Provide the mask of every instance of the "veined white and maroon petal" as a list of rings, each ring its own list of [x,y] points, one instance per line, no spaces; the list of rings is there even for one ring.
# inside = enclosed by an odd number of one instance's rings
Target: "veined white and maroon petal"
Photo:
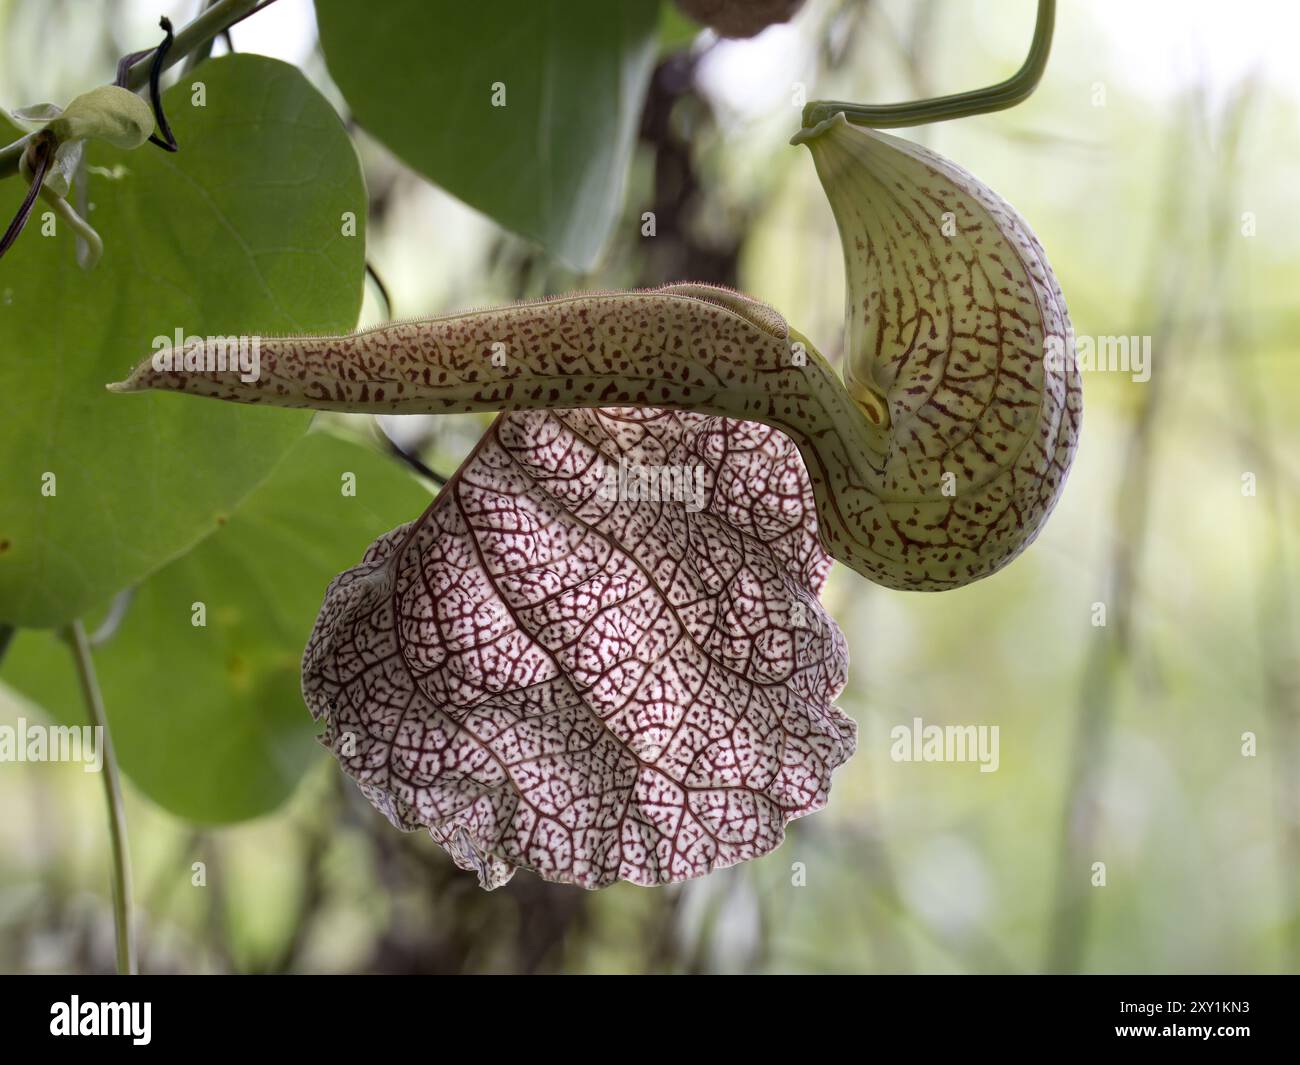
[[[622,879],[645,885],[676,882],[768,853],[782,841],[786,823],[825,804],[832,771],[854,752],[855,724],[833,704],[846,679],[847,657],[843,636],[817,600],[831,563],[818,541],[812,491],[799,452],[782,433],[760,424],[686,412],[625,408],[503,414],[422,517],[378,540],[361,563],[332,582],[305,656],[303,680],[307,705],[325,724],[324,739],[372,802],[399,828],[424,828],[488,889],[502,885],[521,866],[551,880],[598,888]],[[658,470],[660,499],[623,498],[649,486],[648,470]]]

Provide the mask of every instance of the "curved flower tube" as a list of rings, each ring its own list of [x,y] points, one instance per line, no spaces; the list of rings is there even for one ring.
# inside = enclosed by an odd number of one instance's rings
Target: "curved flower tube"
[[[889,588],[941,591],[996,572],[1033,540],[1059,496],[1076,446],[1081,407],[1078,371],[1047,359],[1073,342],[1064,302],[1041,247],[1017,212],[965,171],[917,146],[850,125],[839,115],[796,137],[810,148],[840,229],[846,266],[848,347],[842,377],[774,309],[734,291],[700,284],[573,296],[404,322],[343,336],[258,338],[256,367],[231,357],[230,338],[198,339],[145,360],[114,391],[171,390],[237,402],[377,413],[505,411],[419,520],[388,535],[331,584],[303,661],[303,695],[342,767],[397,827],[424,828],[487,889],[504,884],[518,867],[580,886],[671,883],[765,854],[781,843],[787,823],[824,805],[833,771],[854,751],[854,723],[833,705],[847,675],[844,639],[817,600],[832,556]],[[627,475],[647,467],[676,476],[670,496],[625,492]]]
[[[874,582],[901,590],[939,590],[961,586],[997,571],[1031,543],[1059,497],[1076,447],[1081,413],[1080,375],[1072,365],[1050,366],[1048,348],[1071,350],[1072,332],[1063,298],[1039,241],[1012,207],[963,169],[912,143],[850,125],[839,115],[798,136],[811,150],[839,226],[846,262],[849,348],[843,378],[775,310],[734,291],[689,283],[647,291],[586,294],[403,322],[343,336],[260,338],[260,374],[248,382],[210,341],[144,360],[114,391],[173,390],[236,402],[388,414],[637,406],[690,410],[768,424],[789,435],[802,454],[815,494],[820,534],[829,554]]]

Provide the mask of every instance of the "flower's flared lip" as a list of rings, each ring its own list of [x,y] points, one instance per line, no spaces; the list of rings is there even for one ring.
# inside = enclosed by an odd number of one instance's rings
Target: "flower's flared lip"
[[[836,125],[850,125],[844,111],[840,111],[811,127],[801,128],[790,140],[790,145],[798,145],[815,139],[828,131]]]

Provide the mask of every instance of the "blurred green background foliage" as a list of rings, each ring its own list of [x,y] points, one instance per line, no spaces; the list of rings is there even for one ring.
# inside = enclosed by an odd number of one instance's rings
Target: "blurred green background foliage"
[[[109,242],[94,301],[79,303],[69,241],[32,234],[0,265],[1,506],[34,508],[36,492],[16,473],[23,450],[82,440],[65,458],[102,492],[96,507],[159,490],[148,470],[161,441],[194,457],[192,491],[181,479],[144,516],[149,562],[115,559],[113,571],[137,586],[111,638],[95,651],[125,773],[143,967],[146,971],[383,971],[384,972],[1300,972],[1300,79],[1277,43],[1295,39],[1300,16],[1282,4],[1061,3],[1052,60],[1039,90],[1011,111],[903,132],[966,167],[1019,208],[1043,241],[1067,297],[1077,334],[1151,338],[1151,379],[1093,371],[1086,375],[1083,443],[1061,504],[1034,547],[995,578],[943,595],[899,594],[871,586],[837,567],[825,598],[852,656],[842,707],[859,722],[859,753],[836,774],[829,807],[792,825],[786,843],[766,858],[666,890],[619,885],[592,895],[520,872],[506,888],[486,894],[425,836],[392,829],[317,746],[297,687],[298,658],[328,580],[359,558],[374,536],[417,515],[434,487],[396,461],[370,420],[183,404],[155,436],[124,441],[95,406],[62,409],[67,380],[110,380],[142,351],[112,351],[111,312],[173,297],[196,330],[346,328],[359,289],[361,244],[391,293],[393,318],[586,289],[644,287],[683,279],[732,285],[778,308],[832,360],[842,354],[843,266],[835,227],[806,151],[787,146],[806,95],[874,103],[959,91],[1000,79],[1028,46],[1034,4],[996,0],[811,0],[794,21],[748,41],[720,41],[653,2],[589,33],[591,47],[620,49],[623,67],[582,70],[586,87],[550,116],[566,159],[509,153],[510,181],[477,185],[455,139],[487,136],[432,73],[384,89],[397,98],[387,114],[381,99],[351,119],[347,57],[334,56],[366,28],[350,24],[390,6],[283,0],[233,30],[240,53],[267,53],[302,71],[246,58],[245,78],[293,101],[298,79],[330,101],[354,137],[356,156],[326,109],[278,167],[248,167],[255,129],[214,188],[284,177],[258,216],[237,217],[249,194],[217,202],[214,218],[231,218],[236,235],[274,226],[277,203],[319,213],[331,225],[351,205],[364,222],[359,243],[320,240],[294,257],[277,234],[262,247],[207,234],[208,221],[176,193],[194,119],[178,104],[180,154],[125,159],[135,191],[99,190],[96,217]],[[99,971],[113,968],[109,865],[101,783],[76,765],[0,764],[0,968],[30,972]],[[156,40],[156,3],[0,0],[0,104],[62,101],[108,78],[117,56]],[[0,720],[84,720],[68,649],[48,630],[22,629],[0,664]],[[1000,768],[981,774],[973,764],[894,762],[890,730],[919,718],[1000,727]],[[434,470],[449,474],[487,421],[474,416],[383,418],[384,430]],[[237,243],[266,290],[195,296],[185,257]],[[549,49],[500,42],[502,63],[543,63],[542,74],[578,87],[575,51],[564,46],[561,5],[537,5],[537,34],[553,36]],[[81,540],[77,563],[100,568],[102,512],[62,521]],[[583,94],[605,93],[621,69],[629,92],[582,129]],[[89,439],[122,450],[115,481],[97,480]],[[439,6],[394,4],[380,21],[386,34]],[[66,598],[77,567],[54,559],[43,591]],[[51,376],[44,408],[19,403],[22,381]],[[540,210],[520,189],[558,187],[564,209]],[[293,170],[308,154],[326,170],[336,194]],[[111,291],[115,255],[132,262],[136,287]],[[150,217],[153,241],[128,253],[130,226]],[[89,629],[113,612],[102,587],[86,615]],[[66,316],[57,362],[39,343]],[[383,320],[372,284],[361,322]],[[355,499],[339,494],[340,475],[357,474]],[[463,64],[450,30],[435,46]],[[208,625],[190,625],[191,603],[203,601]]]

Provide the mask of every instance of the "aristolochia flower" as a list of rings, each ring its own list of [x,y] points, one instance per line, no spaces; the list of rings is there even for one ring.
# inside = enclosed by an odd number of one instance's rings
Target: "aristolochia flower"
[[[882,585],[921,591],[957,587],[997,571],[1032,541],[1060,494],[1076,443],[1080,413],[1078,372],[1045,365],[1044,348],[1071,336],[1063,299],[1037,240],[1010,206],[958,167],[909,143],[849,126],[841,116],[804,132],[839,225],[846,260],[849,345],[844,380],[773,309],[729,290],[689,283],[650,291],[583,295],[403,323],[348,336],[263,339],[254,380],[202,341],[182,359],[145,360],[118,391],[163,387],[241,402],[383,413],[506,410],[420,519],[385,536],[331,585],[303,661],[303,692],[341,766],[399,828],[424,828],[489,889],[521,867],[580,886],[674,882],[767,853],[781,842],[787,822],[825,804],[833,770],[854,751],[854,724],[834,706],[847,671],[843,637],[817,601],[832,557]],[[658,468],[653,492],[620,492],[630,468]]]

